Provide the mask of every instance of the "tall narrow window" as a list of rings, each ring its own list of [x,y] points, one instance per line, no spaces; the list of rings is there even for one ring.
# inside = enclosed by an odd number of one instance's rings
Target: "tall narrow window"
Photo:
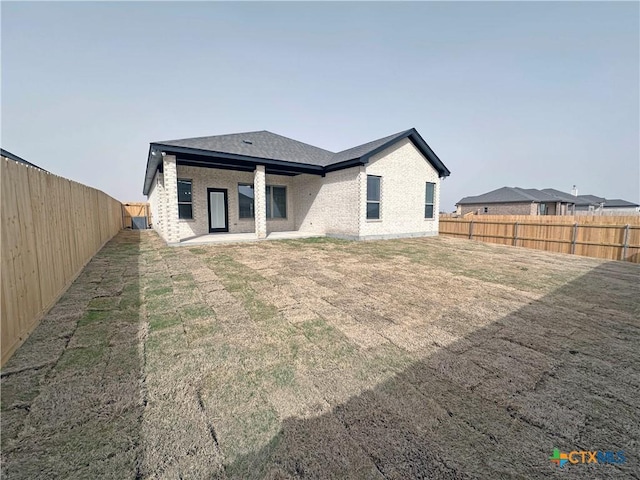
[[[283,219],[287,217],[286,208],[286,188],[277,186],[267,186],[267,218],[278,218]]]
[[[435,183],[430,182],[426,182],[425,208],[425,219],[434,219],[434,209],[435,187]]]
[[[177,179],[178,199],[178,207],[179,219],[193,219],[192,204],[192,181],[184,179]]]
[[[239,184],[238,187],[239,209],[239,218],[254,218],[254,189],[253,185],[243,184]]]
[[[371,175],[367,175],[367,219],[380,219],[381,177]]]

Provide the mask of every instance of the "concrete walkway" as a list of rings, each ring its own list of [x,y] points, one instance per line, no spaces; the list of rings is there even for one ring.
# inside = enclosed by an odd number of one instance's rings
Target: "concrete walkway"
[[[199,236],[184,240],[174,246],[191,246],[209,244],[222,244],[244,242],[251,242],[262,241],[257,238],[255,233],[215,233]],[[268,234],[266,240],[285,240],[324,237],[325,235],[314,233],[295,231],[285,231],[283,232],[272,232]]]

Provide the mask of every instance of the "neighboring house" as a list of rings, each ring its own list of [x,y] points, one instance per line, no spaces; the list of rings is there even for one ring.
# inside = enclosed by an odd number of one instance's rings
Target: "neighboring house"
[[[574,195],[551,188],[541,189],[525,189],[517,187],[504,187],[481,195],[463,198],[456,205],[458,215],[464,215],[469,213],[489,215],[552,215],[595,214],[633,214],[638,213],[640,205],[620,199],[608,199],[591,195]]]
[[[264,131],[156,142],[150,144],[143,194],[147,195],[151,206],[154,229],[171,245],[186,239],[218,232],[241,233],[255,232],[257,238],[265,238],[269,232],[296,231],[353,239],[366,239],[437,235],[440,188],[440,180],[451,173],[414,128],[337,153]]]
[[[533,189],[525,189],[517,187],[502,187],[502,188],[477,196],[464,197],[456,205],[458,215],[464,215],[468,213],[491,215],[563,215],[570,214],[572,205],[569,198],[562,198],[544,191]]]
[[[575,211],[594,211],[599,209],[603,206],[605,202],[605,198],[592,195],[577,195],[575,198]]]
[[[6,150],[2,149],[0,149],[0,156],[4,158],[8,158],[9,159],[35,168],[43,171],[47,172],[46,170],[32,163],[27,161],[16,155]]]
[[[605,199],[604,203],[602,207],[603,212],[609,212],[618,214],[622,215],[631,214],[636,214],[640,212],[640,204],[635,203],[631,202],[621,199]]]

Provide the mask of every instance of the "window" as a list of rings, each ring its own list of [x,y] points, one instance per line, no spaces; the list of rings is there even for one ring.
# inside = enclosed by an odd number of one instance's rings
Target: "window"
[[[193,219],[192,204],[192,180],[178,179],[177,183],[178,191],[178,207],[179,219]]]
[[[485,206],[483,210],[483,213],[488,213],[488,207]]]
[[[270,186],[266,186],[266,200],[267,218],[279,218],[283,219],[286,218],[286,187]]]
[[[425,207],[425,219],[434,219],[434,210],[435,188],[435,183],[430,182],[426,182]]]
[[[380,219],[381,178],[379,176],[367,175],[367,210],[366,219]]]
[[[266,218],[273,219],[283,219],[287,218],[286,187],[266,185]],[[255,202],[254,189],[253,185],[243,184],[238,184],[239,206],[239,218],[255,218]]]
[[[239,218],[254,218],[254,189],[253,185],[243,185],[238,185],[239,205]]]

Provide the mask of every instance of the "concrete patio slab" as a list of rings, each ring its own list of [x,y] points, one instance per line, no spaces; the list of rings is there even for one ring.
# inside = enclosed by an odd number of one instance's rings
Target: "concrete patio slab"
[[[215,233],[194,237],[184,240],[177,244],[171,244],[171,246],[191,246],[209,244],[223,244],[243,242],[254,242],[266,240],[276,240],[299,239],[319,237],[324,237],[325,235],[315,233],[294,231],[285,231],[283,232],[274,232],[268,233],[266,239],[258,239],[255,233]]]

